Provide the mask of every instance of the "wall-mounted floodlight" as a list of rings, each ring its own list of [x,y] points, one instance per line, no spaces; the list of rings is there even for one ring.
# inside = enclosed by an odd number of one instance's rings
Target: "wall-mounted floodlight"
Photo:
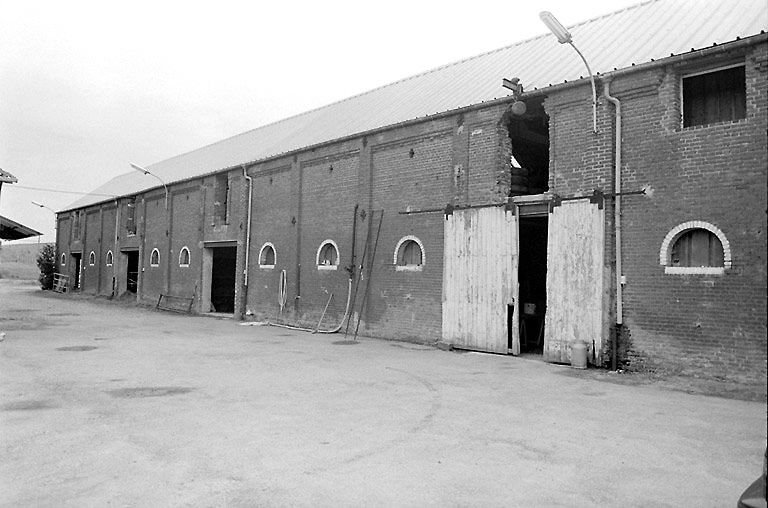
[[[595,82],[594,77],[588,63],[583,55],[576,46],[572,43],[572,36],[568,30],[548,11],[544,11],[539,14],[541,20],[556,37],[560,44],[570,44],[582,59],[586,67],[590,77],[592,89],[593,121],[593,132],[597,134],[596,113],[596,106],[597,102]]]
[[[148,170],[140,166],[130,162],[130,166],[135,170],[141,172],[146,175],[150,175],[154,177],[161,182],[164,188],[165,192],[165,209],[168,210],[168,189],[166,184],[160,177]]]

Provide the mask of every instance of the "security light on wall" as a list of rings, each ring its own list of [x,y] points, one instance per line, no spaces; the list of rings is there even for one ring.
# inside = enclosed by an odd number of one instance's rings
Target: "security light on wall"
[[[159,177],[155,174],[148,170],[134,163],[130,163],[130,165],[133,169],[142,173],[145,175],[150,175],[154,177],[161,182],[164,188],[165,192],[165,209],[168,210],[168,189],[166,183]]]
[[[589,74],[591,83],[592,91],[593,119],[593,132],[597,134],[596,113],[596,106],[597,102],[595,82],[593,74],[586,59],[581,52],[573,43],[571,34],[549,11],[542,11],[539,16],[542,21],[555,36],[560,44],[570,44],[573,49],[578,53],[585,65]]]

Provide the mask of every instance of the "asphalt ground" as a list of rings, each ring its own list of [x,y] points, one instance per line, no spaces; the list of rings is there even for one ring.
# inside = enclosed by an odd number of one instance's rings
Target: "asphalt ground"
[[[652,384],[630,385],[606,382],[601,376],[532,360],[488,354],[447,352],[420,345],[363,338],[356,344],[337,344],[344,336],[317,335],[271,327],[241,326],[235,321],[177,315],[95,299],[43,293],[33,286],[0,281],[0,332],[7,333],[0,345],[0,506],[679,506],[706,507],[734,506],[741,492],[760,474],[766,442],[766,404],[672,391]]]

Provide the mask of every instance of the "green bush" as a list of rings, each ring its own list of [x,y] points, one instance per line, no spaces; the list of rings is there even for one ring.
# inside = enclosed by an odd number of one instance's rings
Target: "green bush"
[[[56,268],[55,257],[55,247],[50,244],[46,244],[40,251],[37,257],[37,264],[40,270],[39,282],[43,290],[48,290],[53,288],[54,273]]]

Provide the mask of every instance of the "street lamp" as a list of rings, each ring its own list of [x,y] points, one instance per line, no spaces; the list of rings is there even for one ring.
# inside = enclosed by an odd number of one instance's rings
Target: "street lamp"
[[[32,204],[39,207],[44,208],[55,214],[57,213],[54,210],[47,206],[43,204],[39,203],[35,201],[31,201]]]
[[[594,77],[588,63],[583,55],[576,46],[572,43],[572,36],[568,30],[548,11],[542,11],[539,16],[542,21],[555,36],[560,44],[570,44],[582,59],[590,76],[592,91],[593,119],[593,132],[597,134],[596,113],[596,106],[597,102],[596,95],[596,90]]]
[[[154,177],[161,182],[164,188],[165,192],[165,209],[168,210],[168,189],[166,184],[160,177],[146,169],[140,166],[130,162],[130,166],[137,171],[141,172],[145,175],[150,175]]]

